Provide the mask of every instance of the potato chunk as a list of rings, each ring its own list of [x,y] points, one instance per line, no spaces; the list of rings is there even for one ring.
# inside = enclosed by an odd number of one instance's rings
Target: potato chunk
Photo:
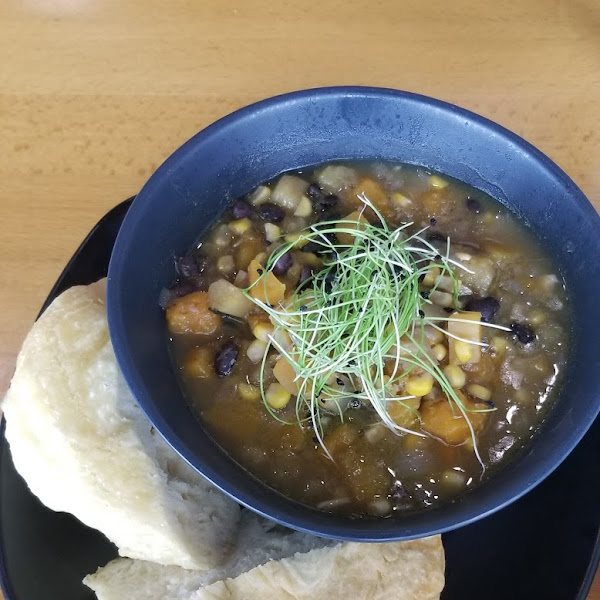
[[[225,279],[221,279],[212,283],[209,288],[208,293],[210,308],[218,311],[222,313],[242,318],[254,307],[252,301],[247,298],[240,289]]]
[[[206,335],[213,334],[221,324],[221,317],[210,310],[208,293],[199,291],[188,294],[177,299],[166,309],[166,315],[167,325],[170,332],[178,334],[188,333]]]
[[[454,312],[450,317],[457,320],[448,322],[449,344],[449,360],[450,364],[469,364],[478,363],[481,358],[481,346],[477,344],[480,343],[482,335],[481,328],[481,312],[470,311],[461,313]],[[461,339],[455,339],[452,335]]]

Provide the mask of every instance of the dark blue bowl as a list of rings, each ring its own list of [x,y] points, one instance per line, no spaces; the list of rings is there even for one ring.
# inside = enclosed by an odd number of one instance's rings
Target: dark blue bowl
[[[562,462],[591,425],[600,409],[600,321],[597,307],[600,290],[600,218],[579,189],[552,161],[525,141],[496,124],[461,108],[422,96],[385,89],[350,87],[309,90],[277,97],[244,108],[201,131],[165,161],[139,193],[122,224],[110,263],[108,285],[108,313],[111,337],[121,369],[134,394],[156,428],[186,460],[222,490],[255,511],[290,527],[331,537],[367,541],[407,539],[442,532],[475,521],[503,507],[529,491]],[[574,320],[570,361],[561,395],[534,441],[500,472],[459,501],[418,514],[386,519],[355,519],[322,513],[291,501],[254,479],[216,445],[195,419],[182,394],[168,354],[163,313],[157,304],[161,289],[175,281],[174,257],[182,255],[222,212],[229,201],[282,172],[336,159],[383,159],[419,165],[453,176],[495,197],[525,221],[557,261],[567,283]]]

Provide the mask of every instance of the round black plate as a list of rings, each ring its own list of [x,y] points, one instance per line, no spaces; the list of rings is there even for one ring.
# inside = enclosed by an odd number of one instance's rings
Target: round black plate
[[[442,595],[442,600],[529,600],[541,598],[549,600],[585,600],[600,559],[600,487],[597,483],[598,467],[600,463],[600,422],[597,421],[567,460],[546,480],[519,501],[483,520],[443,535],[446,554],[446,587]],[[82,578],[117,556],[116,548],[99,533],[86,527],[70,515],[54,512],[44,507],[30,492],[22,478],[16,473],[4,435],[4,421],[0,433],[0,582],[7,600],[93,600],[95,595],[81,583]],[[119,227],[131,201],[127,200],[110,211],[93,229],[72,258],[52,290],[42,310],[62,291],[74,285],[90,283],[106,275],[109,258]]]

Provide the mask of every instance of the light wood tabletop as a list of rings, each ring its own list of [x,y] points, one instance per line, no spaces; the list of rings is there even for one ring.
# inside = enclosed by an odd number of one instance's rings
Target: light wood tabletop
[[[152,172],[178,146],[207,124],[243,105],[281,92],[318,86],[352,84],[382,86],[418,92],[461,105],[494,120],[526,138],[553,159],[574,179],[596,208],[600,210],[600,5],[597,0],[498,0],[494,2],[398,0],[306,0],[301,3],[254,0],[4,0],[0,5],[0,172],[1,274],[0,297],[0,395],[8,386],[19,347],[50,288],[85,234],[107,210],[136,192]],[[598,581],[588,598],[600,600]]]

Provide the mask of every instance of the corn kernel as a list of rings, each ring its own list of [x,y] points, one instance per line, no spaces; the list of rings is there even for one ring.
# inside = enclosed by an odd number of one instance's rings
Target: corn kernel
[[[299,217],[309,217],[312,213],[312,204],[307,196],[303,196],[299,202],[294,213],[294,216]]]
[[[228,223],[230,230],[236,234],[240,235],[244,233],[251,228],[252,224],[249,218],[246,217],[241,219],[235,220]]]
[[[274,330],[274,326],[270,323],[262,322],[258,322],[252,329],[253,336],[259,340],[263,342],[269,342],[270,337]]]
[[[229,255],[225,255],[218,258],[216,265],[219,271],[224,274],[232,274],[235,269],[235,264],[233,256]]]
[[[472,384],[466,388],[469,394],[474,397],[485,401],[490,400],[491,396],[491,391],[487,388],[478,384]]]
[[[266,240],[270,242],[276,241],[281,235],[281,231],[280,227],[274,224],[270,223],[265,223],[264,227],[265,231]]]
[[[248,357],[251,362],[256,363],[260,362],[264,356],[267,350],[267,343],[258,339],[254,339],[249,345],[246,352]]]
[[[444,179],[437,175],[433,175],[429,177],[429,183],[432,188],[441,189],[442,189],[448,186],[448,182]]]
[[[261,393],[259,388],[250,384],[246,383],[242,383],[238,385],[238,393],[242,399],[251,402],[255,402],[261,399]]]
[[[392,195],[392,200],[402,208],[407,208],[412,205],[412,200],[411,200],[402,194],[398,192],[397,192]]]
[[[434,285],[436,278],[442,273],[438,267],[431,267],[424,276],[423,281],[424,284],[430,287]]]
[[[470,343],[459,340],[454,340],[454,353],[456,357],[460,363],[467,363],[471,359],[472,355],[472,349]]]
[[[456,365],[447,365],[443,370],[444,374],[453,388],[458,389],[462,388],[466,383],[466,375],[460,367]]]
[[[434,355],[436,359],[439,362],[443,361],[446,357],[447,355],[447,351],[446,346],[440,343],[441,344],[436,344],[432,349]]]
[[[408,377],[406,383],[406,392],[410,395],[421,397],[431,392],[433,385],[433,377],[428,373],[424,373],[419,375],[413,375]]]
[[[289,402],[291,398],[291,394],[280,384],[275,382],[270,384],[265,394],[265,398],[268,405],[275,410],[285,407]]]

